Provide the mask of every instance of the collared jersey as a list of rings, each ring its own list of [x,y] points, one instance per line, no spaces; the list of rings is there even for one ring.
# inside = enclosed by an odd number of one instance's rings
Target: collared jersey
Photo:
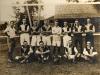
[[[55,27],[52,27],[52,34],[61,34],[62,32],[62,28],[58,26],[57,27],[53,26]]]
[[[7,26],[7,27],[4,32],[8,34],[7,35],[11,38],[14,38],[16,36],[15,32],[15,28],[14,27],[12,28],[11,26]]]

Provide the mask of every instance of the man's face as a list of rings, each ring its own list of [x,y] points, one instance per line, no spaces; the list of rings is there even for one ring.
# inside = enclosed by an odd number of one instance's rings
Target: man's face
[[[47,23],[46,19],[44,22],[44,25],[48,24]]]
[[[88,23],[90,23],[90,19],[88,17],[87,22]]]
[[[26,46],[29,44],[26,42],[24,42],[23,45]]]
[[[70,39],[69,43],[69,46],[72,46],[72,41]]]
[[[40,47],[43,47],[44,45],[44,43],[40,43]]]
[[[20,13],[20,10],[18,9],[17,8],[16,13]]]
[[[55,26],[58,26],[58,22],[55,22]]]
[[[67,26],[67,22],[64,22],[64,27],[66,27]]]
[[[87,47],[91,47],[91,43],[90,42],[88,43],[87,41]]]
[[[10,26],[14,26],[14,22],[10,22]]]
[[[76,19],[75,24],[78,24],[80,22],[77,20]]]
[[[24,25],[26,22],[26,20],[24,19],[22,21]]]

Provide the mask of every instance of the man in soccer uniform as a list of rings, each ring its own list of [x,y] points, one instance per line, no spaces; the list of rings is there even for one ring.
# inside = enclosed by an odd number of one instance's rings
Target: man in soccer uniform
[[[69,30],[67,22],[64,22],[63,33],[64,37],[63,35],[63,41],[64,51],[67,46],[69,40],[71,40],[71,36],[67,35],[70,34],[71,30],[72,29]]]
[[[74,64],[76,61],[76,57],[77,59],[78,52],[77,48],[73,45],[71,40],[69,40],[67,46],[67,48],[66,48],[64,57],[68,59],[69,60],[71,60]]]
[[[31,62],[35,59],[34,58],[33,50],[31,50],[29,45],[28,44],[26,40],[25,42],[24,40],[23,45],[21,48],[21,56],[16,56],[15,59],[17,62],[23,63],[27,62]]]
[[[13,54],[15,47],[15,43],[16,43],[15,39],[16,33],[15,34],[16,31],[14,27],[14,22],[12,20],[10,23],[4,31],[5,34],[6,32],[9,38],[10,47],[8,53],[8,61],[11,62],[13,61]]]
[[[43,63],[48,61],[49,60],[50,50],[47,46],[45,46],[43,41],[40,41],[39,44],[40,44],[35,53],[35,54],[37,57],[38,61]]]
[[[32,33],[31,45],[32,50],[34,51],[35,49],[38,45],[37,41],[41,41],[42,40],[38,39],[39,33],[37,29],[37,25],[35,23],[33,27],[32,26],[32,30],[31,35]],[[34,20],[34,22],[35,22],[35,21]]]
[[[86,60],[88,60],[90,62],[96,62],[96,57],[98,53],[94,50],[94,47],[92,47],[91,42],[88,41],[86,44],[86,48],[84,48],[83,55],[82,57]]]
[[[42,28],[42,40],[46,46],[47,45],[50,49],[51,43],[51,26],[45,23],[44,24]]]
[[[53,50],[53,54],[57,56],[61,54],[60,51],[61,53],[60,49],[61,43],[61,38],[62,28],[58,26],[58,22],[56,21],[55,20],[55,25],[56,26],[52,27],[52,42]]]
[[[80,54],[81,53],[83,52],[83,46],[82,48],[83,41],[82,37],[83,39],[82,34],[82,26],[80,25],[78,20],[75,20],[73,33],[74,34],[73,39],[73,41],[76,48],[77,46],[77,48]]]
[[[93,34],[95,31],[95,26],[91,23],[89,18],[87,19],[86,32],[86,42],[89,41],[90,41],[92,46],[94,46],[94,38]]]
[[[26,41],[27,41],[28,45],[30,45],[30,37],[29,32],[30,28],[29,25],[26,24],[26,19],[24,19],[23,18],[22,23],[20,26],[20,32],[19,30],[20,34],[20,44],[23,45],[23,42]]]

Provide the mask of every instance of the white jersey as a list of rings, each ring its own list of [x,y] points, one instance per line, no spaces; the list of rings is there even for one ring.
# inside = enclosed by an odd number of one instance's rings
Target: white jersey
[[[60,27],[53,27],[52,30],[53,38],[52,45],[55,46],[60,46],[61,44],[61,37],[59,36],[62,32],[62,28]]]
[[[79,26],[78,28],[78,32],[81,32],[82,26]]]
[[[14,38],[16,36],[15,32],[15,28],[11,28],[11,26],[7,26],[7,27],[4,32],[7,33],[10,38]]]
[[[62,32],[62,28],[60,27],[52,27],[52,34],[61,34]]]
[[[63,27],[63,31],[66,32],[67,32],[67,27]]]

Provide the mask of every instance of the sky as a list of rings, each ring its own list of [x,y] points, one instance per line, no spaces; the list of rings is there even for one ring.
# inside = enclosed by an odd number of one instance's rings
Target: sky
[[[0,0],[0,22],[5,21],[9,21],[13,19],[14,14],[11,6],[10,5],[15,3],[16,1],[20,1],[18,2],[22,3],[26,0]],[[42,1],[44,4],[44,12],[43,10],[42,15],[46,18],[53,16],[55,13],[55,5],[60,4],[66,4],[66,0],[42,0]],[[78,0],[81,2],[85,2],[88,0]]]

